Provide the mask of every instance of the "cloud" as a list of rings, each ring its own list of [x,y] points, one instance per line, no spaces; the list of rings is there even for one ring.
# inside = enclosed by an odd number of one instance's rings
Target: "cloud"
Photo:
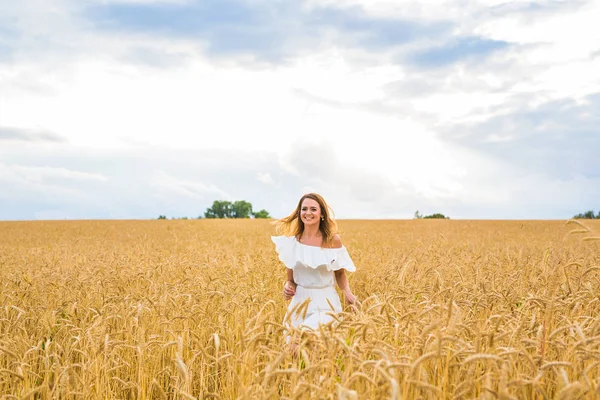
[[[124,55],[119,58],[124,63],[147,66],[158,68],[168,68],[179,67],[184,65],[192,59],[191,55],[182,51],[173,51],[166,49],[157,48],[157,44],[153,42],[153,45],[142,45],[129,47]]]
[[[542,0],[537,2],[523,1],[500,2],[489,8],[489,13],[497,17],[505,17],[520,18],[524,20],[528,20],[545,16],[551,16],[560,13],[571,12],[580,8],[588,1],[584,0],[563,1],[559,0]]]
[[[109,149],[76,148],[70,145],[51,148],[40,145],[23,145],[10,148],[0,148],[0,159],[8,161],[0,167],[0,183],[4,189],[0,197],[0,219],[32,219],[46,211],[69,218],[155,218],[160,215],[197,217],[217,199],[244,199],[252,202],[255,207],[271,209],[267,204],[274,194],[268,190],[255,191],[255,176],[260,171],[277,171],[277,162],[274,156],[270,158],[262,154],[214,150],[171,150],[160,147],[141,145],[125,148],[119,152]],[[22,164],[25,153],[30,163],[26,165]]]
[[[214,184],[207,184],[197,181],[178,178],[159,170],[152,179],[152,185],[158,189],[158,195],[164,195],[170,197],[176,196],[183,197],[187,197],[200,200],[210,200],[209,195],[220,200],[231,200],[232,196],[227,193]]]
[[[60,213],[53,217],[63,218],[67,216],[82,218],[90,218],[103,215],[104,208],[101,201],[106,200],[107,177],[101,174],[85,172],[74,169],[55,166],[38,166],[9,163],[9,164],[0,163],[0,185],[3,189],[0,193],[0,219],[37,219],[40,215],[51,216],[46,212],[56,211]],[[18,157],[21,161],[25,158],[21,152]]]
[[[453,20],[462,25],[469,25],[476,24],[483,19],[505,17],[520,18],[527,22],[534,17],[537,18],[570,12],[580,9],[591,2],[584,0],[565,1],[559,0],[538,0],[534,2],[527,0],[515,0],[511,1],[499,0],[456,1],[440,0],[429,0],[425,2],[415,2],[411,0],[398,0],[394,1],[384,0],[310,0],[309,4],[317,6],[337,8],[341,9],[355,7],[359,7],[368,15],[373,17],[404,18],[421,21]]]
[[[120,3],[95,4],[87,9],[86,18],[99,29],[108,32],[120,31],[128,33],[143,33],[148,35],[177,38],[193,38],[204,45],[211,56],[230,56],[236,54],[245,54],[272,63],[281,63],[300,54],[308,54],[319,48],[338,42],[353,46],[380,48],[396,47],[418,37],[436,35],[449,30],[452,25],[448,22],[440,22],[421,24],[410,19],[378,18],[367,15],[360,7],[334,8],[319,6],[308,7],[296,2],[258,2],[250,3],[239,0],[220,1],[213,0],[196,3],[152,3],[148,4]]]
[[[4,188],[0,196],[3,200],[49,202],[56,204],[89,201],[93,198],[87,190],[91,187],[102,187],[107,181],[107,177],[101,174],[85,172],[67,168],[50,166],[38,166],[15,164],[0,164],[0,184]]]
[[[353,216],[357,218],[406,218],[413,215],[415,207],[432,207],[441,200],[453,202],[453,194],[440,187],[430,188],[426,191],[407,179],[393,180],[373,169],[340,159],[330,150],[332,146],[327,143],[316,143],[292,146],[284,158],[287,165],[294,172],[292,180],[289,176],[284,181],[294,183],[293,188],[305,187],[323,194],[335,206],[336,215],[345,216]],[[435,199],[429,196],[429,190],[437,190],[439,198]],[[288,203],[293,204],[297,199],[290,198]],[[301,195],[296,189],[296,195]]]
[[[18,31],[13,28],[11,22],[8,18],[4,18],[0,15],[0,63],[12,61],[16,48],[15,43],[18,37]]]
[[[7,61],[12,59],[12,55],[14,51],[14,48],[10,46],[0,43],[0,62],[5,61]]]
[[[105,182],[107,178],[101,174],[97,174],[71,170],[65,168],[44,166],[46,167],[39,167],[16,165],[8,165],[0,164],[0,179],[6,180],[13,179],[19,181],[34,183],[40,183],[44,184],[53,181],[72,181],[76,182],[89,181]]]
[[[600,160],[597,156],[597,150],[600,146],[600,118],[596,110],[600,109],[600,92],[586,97],[580,101],[570,100],[560,100],[550,101],[537,106],[521,107],[515,105],[511,111],[480,122],[456,124],[441,131],[439,136],[442,140],[470,148],[492,157],[504,160],[527,170],[564,180],[579,176],[591,178],[600,177]]]
[[[465,171],[460,175],[445,175],[443,165],[432,168],[432,174],[441,174],[441,181],[422,182],[388,177],[375,168],[341,158],[324,143],[296,145],[283,154],[217,150],[177,150],[145,145],[138,145],[119,152],[76,148],[65,145],[57,149],[36,144],[0,150],[0,157],[8,162],[0,167],[0,183],[4,189],[0,198],[0,219],[72,218],[155,218],[159,215],[198,217],[217,199],[250,201],[256,209],[265,209],[277,218],[290,213],[302,194],[309,190],[322,193],[331,204],[338,218],[412,218],[415,209],[427,214],[441,212],[454,218],[567,218],[580,211],[592,207],[599,194],[600,178],[579,175],[558,180],[551,176],[486,156],[480,149],[464,149],[459,156]],[[256,185],[256,176],[270,176],[278,185]],[[290,164],[297,173],[290,172],[282,167],[282,159]],[[25,154],[29,157],[30,165],[16,164]],[[415,170],[425,166],[424,162],[412,165]],[[449,143],[445,147],[451,149],[455,144]],[[449,171],[456,168],[448,164]]]
[[[52,132],[41,130],[35,130],[0,126],[0,141],[15,141],[38,142],[53,142],[57,143],[64,142],[66,139]]]
[[[108,4],[121,4],[144,5],[153,5],[157,4],[174,5],[181,5],[186,4],[191,2],[193,0],[97,0],[97,2],[105,5]]]
[[[257,176],[257,180],[267,185],[274,185],[275,183],[270,173],[259,173]]]
[[[474,62],[488,56],[495,51],[506,49],[509,45],[509,43],[502,41],[491,40],[478,37],[465,37],[463,38],[456,38],[440,46],[419,50],[413,53],[408,57],[408,61],[418,67],[439,67],[454,63],[458,61],[465,61]]]

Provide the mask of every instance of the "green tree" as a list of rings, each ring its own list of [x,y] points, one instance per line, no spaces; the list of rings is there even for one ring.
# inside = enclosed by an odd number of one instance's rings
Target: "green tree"
[[[205,218],[231,218],[233,210],[232,208],[233,206],[231,202],[222,200],[214,200],[212,207],[207,208],[205,214]]]
[[[414,219],[422,219],[423,217],[421,213],[417,210],[418,211],[415,211],[414,215]]]
[[[422,217],[425,219],[451,219],[440,213],[435,213],[433,214]]]
[[[252,204],[248,202],[243,200],[239,200],[234,202],[231,208],[232,212],[232,217],[235,218],[250,218],[250,217],[252,213]]]
[[[251,203],[244,200],[240,200],[233,202],[222,200],[215,200],[210,208],[209,206],[204,213],[204,218],[210,219],[223,218],[250,218],[251,215],[255,218],[271,218],[268,212],[263,209],[257,212],[253,212]]]
[[[584,218],[589,219],[594,219],[595,217],[593,210],[590,210],[585,213],[584,214]]]
[[[271,217],[268,211],[261,209],[260,211],[256,212],[253,213],[254,218],[271,218]]]
[[[207,209],[204,214],[204,218],[209,219],[213,219],[217,218],[217,217],[215,213],[212,209],[213,208],[207,208]]]
[[[159,220],[163,220],[168,218],[164,215],[160,215],[158,218]]]
[[[593,210],[589,210],[584,213],[582,213],[578,214],[573,217],[575,219],[600,219],[600,213],[599,211],[598,216],[595,216]]]

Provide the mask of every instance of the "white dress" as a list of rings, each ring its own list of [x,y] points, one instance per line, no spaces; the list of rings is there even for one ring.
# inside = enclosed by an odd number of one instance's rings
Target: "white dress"
[[[307,328],[316,330],[319,324],[324,324],[334,321],[332,315],[342,311],[340,299],[335,289],[335,280],[334,271],[344,269],[349,272],[354,272],[356,268],[345,247],[337,248],[324,248],[302,244],[295,237],[279,236],[271,236],[272,240],[275,244],[279,258],[287,268],[293,270],[294,281],[297,285],[295,294],[290,302],[284,322],[290,321],[293,328]],[[298,313],[298,305],[306,301],[310,299],[306,310],[301,306]]]

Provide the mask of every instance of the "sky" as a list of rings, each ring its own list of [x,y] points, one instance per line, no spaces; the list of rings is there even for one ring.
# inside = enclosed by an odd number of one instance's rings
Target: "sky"
[[[304,192],[322,193],[339,219],[405,219],[420,214],[442,213],[454,219],[565,219],[591,209],[600,211],[600,103],[600,1],[576,0],[508,1],[486,0],[0,0],[0,220],[73,219],[144,219],[200,216],[216,200],[245,200],[279,218],[291,213]]]

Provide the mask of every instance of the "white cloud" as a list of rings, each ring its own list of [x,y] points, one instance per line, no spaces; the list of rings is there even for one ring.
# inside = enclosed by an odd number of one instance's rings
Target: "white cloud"
[[[475,2],[454,2],[446,0],[422,0],[417,2],[409,0],[308,0],[308,5],[313,7],[318,6],[335,7],[339,8],[356,7],[360,7],[367,13],[372,16],[382,18],[389,18],[393,17],[417,20],[459,19],[464,18],[464,15],[475,9]]]
[[[87,181],[106,182],[107,178],[101,174],[83,172],[70,170],[65,168],[58,168],[46,166],[44,167],[39,167],[16,165],[7,165],[0,163],[0,181],[9,182],[39,183],[43,184],[49,181],[55,181],[72,182],[74,183]]]
[[[257,176],[257,180],[267,185],[274,185],[275,183],[270,173],[266,172],[268,173],[259,173]]]
[[[154,173],[151,185],[159,191],[155,193],[155,197],[172,199],[180,197],[204,200],[209,196],[216,196],[216,198],[223,200],[231,200],[232,196],[227,193],[214,184],[210,183],[206,184],[201,182],[183,179],[172,176],[163,171],[158,171]]]
[[[25,219],[40,218],[59,219],[72,217],[87,218],[102,216],[106,209],[106,204],[110,198],[106,189],[110,186],[107,178],[103,174],[84,172],[61,167],[20,165],[16,164],[0,164],[0,204],[3,204],[2,219]]]
[[[162,4],[175,5],[181,5],[190,3],[190,0],[88,0],[95,3],[102,4],[122,4],[145,5]]]
[[[496,143],[501,142],[506,142],[510,141],[514,139],[515,138],[509,135],[497,135],[499,134],[491,133],[484,141]]]

